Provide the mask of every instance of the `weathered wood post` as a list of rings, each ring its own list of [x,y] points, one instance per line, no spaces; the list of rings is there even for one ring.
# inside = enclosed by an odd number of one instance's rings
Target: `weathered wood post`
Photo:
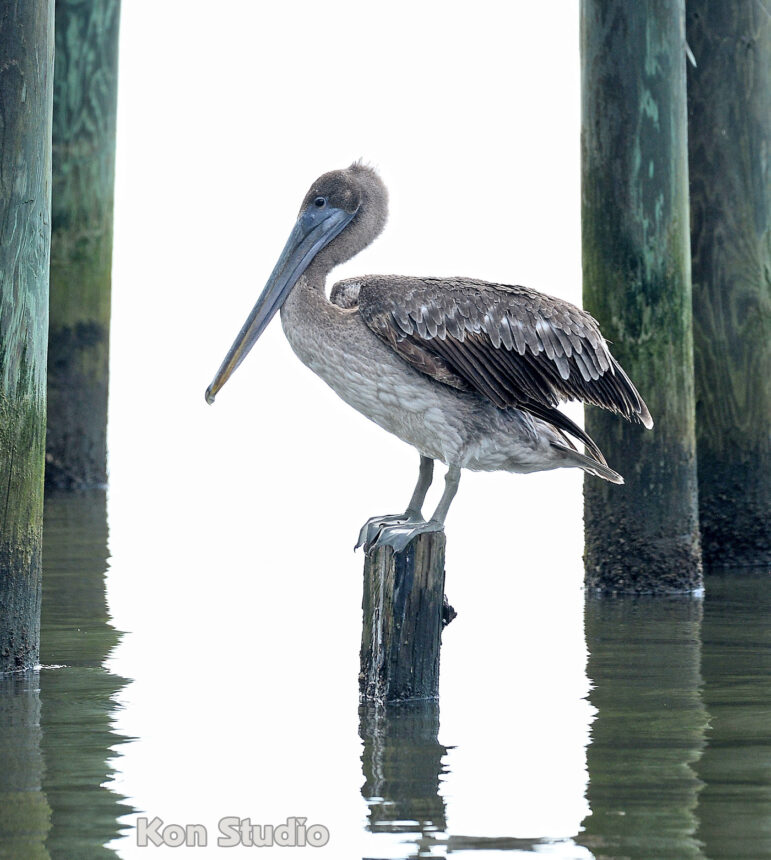
[[[46,403],[46,371],[50,229],[52,89],[54,38],[54,0],[0,0],[0,125],[2,132],[0,163],[0,672],[25,669],[38,662],[41,584],[41,554]]]
[[[588,476],[585,481],[585,585],[605,591],[679,592],[702,586],[698,523],[695,446],[686,117],[684,0],[651,0],[642,4],[621,0],[582,0],[580,32],[582,75],[582,207],[583,291],[585,307],[597,318],[616,355],[644,397],[656,423],[653,432],[628,423],[607,412],[587,407],[585,424],[613,467],[622,473],[627,483],[622,488]]]
[[[120,0],[56,0],[56,49],[54,83],[52,235],[51,244],[50,331],[48,374],[48,419],[46,485],[68,488],[105,485],[106,479],[106,441],[113,215],[113,201]]]
[[[448,624],[455,612],[444,603],[444,582],[445,534],[440,532],[419,535],[401,552],[396,553],[388,546],[366,553],[364,571],[362,643],[361,647],[360,696],[362,700],[382,703],[412,699],[434,698],[438,696],[440,648],[443,617]]]
[[[771,17],[763,4],[751,2],[714,2],[687,0],[687,37],[698,67],[688,69],[688,113],[697,441],[700,521],[705,564],[724,566],[767,565],[771,563],[771,379],[771,172],[768,149],[771,138]]]

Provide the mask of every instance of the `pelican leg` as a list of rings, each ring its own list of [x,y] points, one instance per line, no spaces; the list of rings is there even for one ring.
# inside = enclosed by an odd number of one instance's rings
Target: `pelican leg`
[[[418,480],[411,498],[405,513],[407,519],[418,521],[422,520],[422,508],[428,491],[431,485],[433,477],[434,460],[421,454]]]
[[[423,522],[422,507],[432,482],[434,460],[421,454],[418,480],[411,498],[406,510],[403,514],[395,515],[383,515],[370,518],[361,528],[355,549],[363,545],[367,548],[372,542],[383,527],[388,525],[406,523]]]
[[[445,478],[445,489],[432,518],[426,522],[406,522],[402,524],[384,524],[376,538],[369,546],[365,544],[365,551],[387,545],[392,547],[396,553],[402,551],[417,535],[430,532],[439,532],[443,530],[445,519],[452,501],[457,492],[460,478],[460,466],[450,466]]]

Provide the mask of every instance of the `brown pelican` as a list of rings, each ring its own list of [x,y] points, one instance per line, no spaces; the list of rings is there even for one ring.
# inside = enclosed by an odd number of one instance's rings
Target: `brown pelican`
[[[525,287],[501,285],[467,278],[423,278],[388,275],[353,278],[335,284],[328,300],[325,290],[328,272],[366,247],[382,232],[387,216],[387,190],[374,169],[357,162],[346,169],[328,172],[315,181],[303,200],[297,222],[265,287],[205,395],[210,404],[280,308],[283,330],[298,357],[352,407],[417,449],[420,455],[419,479],[404,514],[373,517],[362,527],[357,544],[369,548],[387,544],[400,551],[420,532],[441,531],[463,469],[524,473],[573,466],[611,482],[624,483],[620,475],[609,467],[594,440],[557,408],[561,400],[579,399],[652,427],[650,412],[630,380],[611,354],[594,318],[576,306]],[[431,520],[424,521],[421,510],[432,479],[434,459],[448,465],[444,492]],[[586,445],[587,454],[579,453],[568,434]]]

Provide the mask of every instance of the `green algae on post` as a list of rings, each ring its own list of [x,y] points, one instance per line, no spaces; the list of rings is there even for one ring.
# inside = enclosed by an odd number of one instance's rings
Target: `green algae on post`
[[[636,384],[656,423],[652,432],[615,420],[613,416],[589,406],[586,411],[586,428],[604,452],[611,467],[622,473],[626,482],[622,488],[588,477],[584,483],[585,517],[585,580],[588,587],[610,592],[682,592],[699,588],[702,582],[697,508],[690,270],[683,0],[660,0],[646,4],[584,0],[581,5],[583,294],[585,306],[598,320],[619,361]]]
[[[0,0],[0,124],[4,132],[0,155],[0,673],[28,669],[37,663],[39,650],[41,583],[41,556],[46,399],[46,372],[50,230],[52,77],[54,0],[29,0],[23,4]]]

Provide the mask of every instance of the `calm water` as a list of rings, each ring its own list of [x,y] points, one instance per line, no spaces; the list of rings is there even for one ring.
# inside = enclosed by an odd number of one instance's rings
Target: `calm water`
[[[498,832],[484,835],[459,832],[447,808],[453,792],[453,746],[440,743],[440,704],[407,704],[388,712],[361,707],[358,716],[362,768],[347,789],[366,801],[367,817],[357,824],[370,833],[371,857],[439,857],[471,850],[479,857],[506,851],[507,856],[540,855],[573,858],[771,858],[771,595],[768,575],[734,572],[708,579],[706,599],[588,599],[584,607],[591,704],[596,711],[587,752],[589,813],[573,838],[545,839],[539,834],[506,836],[504,820]],[[104,660],[119,639],[106,609],[104,578],[108,556],[104,493],[52,497],[47,501],[42,656],[40,671],[0,681],[0,858],[124,856],[130,843],[117,841],[115,850],[103,847],[121,834],[120,817],[132,812],[132,802],[111,788],[113,773],[120,774],[122,737],[113,728],[117,694],[129,683],[104,669]],[[511,762],[511,747],[528,741],[504,735],[494,739]],[[528,708],[528,689],[518,690],[522,708]],[[513,769],[505,778],[514,785],[518,773]]]
[[[125,740],[111,730],[113,697],[126,681],[104,670],[102,663],[119,638],[109,621],[105,597],[104,578],[107,561],[107,527],[105,493],[99,492],[48,497],[45,510],[44,573],[40,670],[23,676],[0,679],[0,856],[11,858],[54,857],[91,858],[115,856],[103,846],[119,833],[118,817],[130,810],[121,797],[103,786],[112,773],[113,748]]]

